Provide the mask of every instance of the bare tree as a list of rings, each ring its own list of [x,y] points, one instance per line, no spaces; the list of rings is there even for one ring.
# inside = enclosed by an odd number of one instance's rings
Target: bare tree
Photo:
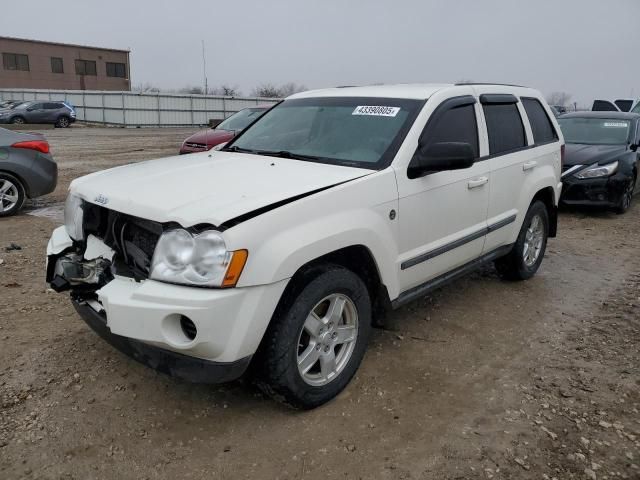
[[[294,94],[300,92],[307,90],[306,86],[296,84],[292,82],[284,84],[278,88],[280,94],[279,97],[286,97]]]
[[[160,89],[152,84],[148,82],[144,82],[146,83],[141,83],[134,86],[132,90],[132,91],[136,92],[147,93],[156,93],[160,92]]]
[[[253,89],[251,95],[256,97],[275,98],[281,98],[306,90],[306,86],[297,84],[290,82],[279,86],[269,83],[264,83],[259,85]]]
[[[561,106],[567,106],[569,102],[572,97],[572,95],[566,92],[559,91],[557,92],[553,92],[547,96],[547,101],[550,105]]]
[[[210,90],[210,93],[214,95],[227,96],[235,97],[242,96],[242,94],[237,85],[232,86],[230,85],[224,84],[214,88]]]
[[[274,85],[269,83],[264,83],[259,85],[253,89],[251,95],[255,97],[274,98],[280,98],[280,92],[278,88]]]

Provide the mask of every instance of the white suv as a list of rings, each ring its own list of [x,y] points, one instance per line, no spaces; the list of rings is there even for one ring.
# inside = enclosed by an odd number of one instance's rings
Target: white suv
[[[86,322],[102,337],[135,359],[166,373],[194,381],[216,383],[240,377],[249,367],[264,391],[298,408],[313,408],[331,399],[347,385],[363,358],[372,326],[386,309],[398,307],[487,262],[494,261],[501,276],[511,279],[527,279],[536,272],[543,258],[548,237],[555,236],[563,141],[556,120],[538,91],[516,86],[468,84],[464,85],[407,85],[335,88],[297,94],[278,104],[221,150],[135,164],[89,175],[71,183],[65,211],[65,226],[54,231],[48,247],[47,280],[56,291],[70,290],[73,303]]]

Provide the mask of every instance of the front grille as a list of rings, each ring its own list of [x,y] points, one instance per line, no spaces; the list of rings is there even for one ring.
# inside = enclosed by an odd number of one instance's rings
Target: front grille
[[[190,142],[185,142],[185,146],[190,148],[199,149],[206,149],[207,145],[205,144]]]
[[[116,252],[113,263],[117,273],[126,276],[130,276],[140,280],[148,277],[155,247],[163,230],[162,224],[118,212],[93,204],[86,203],[83,207],[84,212],[83,219],[83,226],[85,237],[92,234],[101,240]]]

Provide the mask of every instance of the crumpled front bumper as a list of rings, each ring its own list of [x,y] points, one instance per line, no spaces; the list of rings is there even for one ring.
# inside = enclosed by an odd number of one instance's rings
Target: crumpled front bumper
[[[563,179],[563,185],[562,194],[560,200],[562,204],[569,205],[580,205],[591,206],[614,207],[620,205],[625,189],[632,178],[624,174],[619,173],[609,177],[605,177],[589,179],[579,179],[573,176],[569,176]]]
[[[148,365],[170,374],[197,381],[219,382],[228,380],[234,375],[241,375],[258,347],[278,302],[287,284],[286,280],[267,285],[240,288],[222,289],[200,288],[169,284],[152,280],[138,281],[111,273],[108,280],[99,280],[96,284],[68,285],[75,307],[87,323],[102,337],[121,351]],[[64,280],[51,275],[62,270],[56,267],[62,259],[79,255],[63,227],[54,230],[47,250],[48,258],[47,279],[55,289]],[[82,258],[78,261],[100,261],[109,256],[107,247],[102,250],[95,244],[82,255],[93,257],[100,252],[97,258]],[[197,331],[195,338],[191,338],[182,326],[183,316],[192,322]],[[206,365],[209,370],[208,375],[201,372]]]

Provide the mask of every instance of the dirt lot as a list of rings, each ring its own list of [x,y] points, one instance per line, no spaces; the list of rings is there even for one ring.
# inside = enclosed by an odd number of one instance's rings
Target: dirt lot
[[[387,330],[377,330],[359,373],[347,390],[331,403],[312,412],[296,412],[276,404],[242,381],[219,387],[192,385],[168,378],[128,360],[94,335],[75,313],[66,297],[49,291],[43,281],[44,250],[54,222],[25,214],[0,221],[0,398],[0,478],[94,479],[123,478],[399,479],[527,478],[587,479],[640,478],[640,200],[626,216],[592,212],[562,212],[558,239],[552,240],[539,275],[526,283],[504,283],[490,267],[391,314]],[[75,128],[47,133],[61,169],[60,188],[36,207],[61,201],[71,178],[110,166],[173,154],[188,130],[128,130]],[[5,251],[12,242],[22,250]]]

